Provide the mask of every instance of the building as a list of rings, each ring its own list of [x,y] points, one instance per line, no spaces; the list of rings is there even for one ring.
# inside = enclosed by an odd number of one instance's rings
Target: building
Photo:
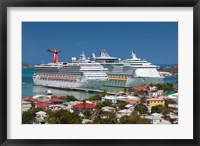
[[[137,86],[133,87],[133,89],[138,91],[143,90],[148,90],[150,86],[148,83],[147,85],[139,86]]]
[[[168,106],[174,113],[178,113],[178,105],[176,104],[168,104]]]
[[[50,100],[52,104],[61,104],[65,101],[63,100],[58,98],[52,97]]]
[[[36,107],[41,108],[47,108],[52,105],[53,104],[51,104],[47,102],[42,102],[38,101],[34,103],[35,107],[38,108]]]
[[[162,95],[163,94],[163,90],[158,90],[158,91],[150,93],[150,96],[153,97],[158,97]]]
[[[92,110],[93,110],[97,107],[93,104],[92,104],[85,102],[86,103],[81,102],[83,103],[78,103],[74,105],[73,104],[73,109],[79,111]]]
[[[22,101],[22,111],[26,111],[32,107],[32,103],[28,101]]]
[[[178,93],[173,93],[175,94],[168,95],[168,98],[172,100],[174,100],[178,105]]]
[[[140,100],[135,100],[137,99],[133,100],[135,99],[118,99],[119,104],[120,103],[124,103],[131,104],[135,105],[140,103]]]
[[[117,97],[115,96],[109,96],[105,95],[107,96],[102,97],[102,101],[104,102],[108,102],[117,103]]]
[[[165,100],[161,98],[150,98],[152,99],[147,99],[147,105],[151,107],[160,105],[163,106],[165,105]]]
[[[34,124],[45,124],[46,123],[47,113],[43,111],[40,111],[36,113],[35,112],[36,116],[34,122]]]
[[[163,115],[158,113],[154,113],[149,116],[150,115],[148,115],[143,118],[148,119],[151,124],[170,124],[170,122],[162,118]]]

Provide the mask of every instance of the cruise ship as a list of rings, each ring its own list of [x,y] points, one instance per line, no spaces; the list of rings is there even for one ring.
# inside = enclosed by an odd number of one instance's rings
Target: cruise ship
[[[92,54],[95,62],[101,63],[104,67],[108,69],[108,80],[109,81],[104,84],[106,86],[128,88],[135,86],[138,86],[148,84],[155,84],[160,83],[163,81],[164,77],[159,74],[157,70],[158,66],[152,64],[143,59],[137,58],[136,54],[132,52],[130,57],[132,58],[121,61],[121,59],[116,57],[112,57],[108,54],[106,50],[102,50],[99,57],[96,57],[94,53]]]
[[[72,62],[68,63],[69,62],[60,62],[60,60],[57,54],[61,51],[59,50],[48,50],[48,51],[53,53],[54,55],[54,62],[52,63],[37,65],[35,65],[35,72],[33,75],[33,81],[34,85],[44,86],[48,87],[63,88],[67,89],[71,88],[74,89],[79,88],[100,89],[103,84],[108,81],[108,77],[107,75],[108,69],[103,67],[101,64],[93,61],[87,60],[83,52],[80,56],[80,59],[78,60],[77,61],[75,57],[72,57]]]

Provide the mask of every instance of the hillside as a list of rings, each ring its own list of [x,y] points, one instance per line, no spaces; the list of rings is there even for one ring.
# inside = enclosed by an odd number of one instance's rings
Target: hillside
[[[22,66],[23,69],[29,68],[33,68],[35,66],[33,64],[23,63]]]
[[[165,67],[161,69],[157,70],[159,71],[168,72],[174,75],[178,75],[178,65],[178,64],[171,67]]]

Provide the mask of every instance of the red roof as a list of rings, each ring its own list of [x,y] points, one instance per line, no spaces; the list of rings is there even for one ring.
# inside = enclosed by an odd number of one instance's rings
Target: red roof
[[[48,107],[52,105],[52,104],[47,103],[43,102],[35,102],[35,104],[34,102],[35,106],[40,107]]]
[[[170,121],[170,117],[166,117],[165,120]]]
[[[150,85],[148,83],[147,85],[141,86],[137,86],[133,87],[133,89],[138,90],[144,90],[148,89]]]
[[[28,96],[22,99],[24,101],[30,100],[28,101],[33,101],[37,100],[31,97],[32,96]]]
[[[79,103],[75,105],[74,104],[74,108],[76,108],[80,109],[84,108],[84,104],[85,104],[85,108],[90,109],[94,109],[95,107],[95,105],[94,104],[84,103]]]
[[[64,100],[57,98],[51,98],[50,101],[55,102],[64,102]]]

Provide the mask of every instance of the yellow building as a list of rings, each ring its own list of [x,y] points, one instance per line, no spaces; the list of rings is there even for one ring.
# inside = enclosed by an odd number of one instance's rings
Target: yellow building
[[[156,98],[150,98],[152,99],[147,99],[147,105],[151,107],[160,105],[163,106],[165,105],[165,100],[164,99]]]

